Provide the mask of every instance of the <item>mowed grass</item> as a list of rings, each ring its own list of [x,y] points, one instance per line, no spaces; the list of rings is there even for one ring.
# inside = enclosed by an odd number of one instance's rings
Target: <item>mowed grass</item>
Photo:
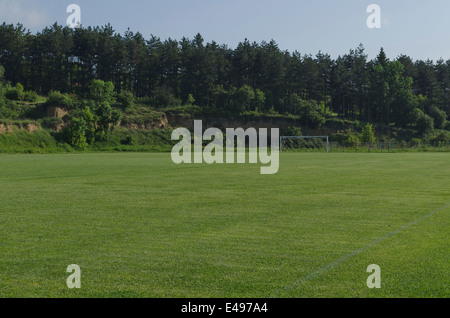
[[[282,153],[278,175],[260,175],[260,165],[174,165],[169,154],[100,154],[34,155],[0,155],[0,297],[323,297],[449,297],[450,269],[449,225],[450,201],[450,153],[349,154],[339,153]],[[66,267],[77,263],[81,268],[81,289],[68,289]],[[381,289],[369,289],[365,283],[369,275],[366,270],[371,263],[381,266]]]

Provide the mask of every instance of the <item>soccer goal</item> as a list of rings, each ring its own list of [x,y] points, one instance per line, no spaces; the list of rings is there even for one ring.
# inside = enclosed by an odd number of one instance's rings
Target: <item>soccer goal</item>
[[[280,136],[280,151],[290,151],[288,150],[297,151],[325,151],[328,153],[330,150],[329,136]]]

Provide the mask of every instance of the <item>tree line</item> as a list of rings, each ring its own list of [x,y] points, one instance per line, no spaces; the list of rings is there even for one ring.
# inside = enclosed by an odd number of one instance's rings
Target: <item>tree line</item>
[[[162,40],[152,35],[146,39],[141,33],[128,30],[122,35],[116,32],[111,25],[72,29],[55,24],[33,34],[22,26],[3,23],[0,27],[0,64],[4,69],[4,77],[15,86],[19,82],[25,91],[33,91],[45,96],[52,91],[81,95],[88,94],[90,85],[97,79],[112,83],[117,94],[130,94],[159,107],[187,104],[194,104],[203,110],[213,113],[241,114],[245,112],[288,114],[308,117],[313,124],[320,125],[328,112],[342,119],[356,120],[388,127],[412,129],[421,136],[435,129],[449,130],[450,100],[450,60],[415,60],[404,54],[393,60],[388,59],[382,47],[376,59],[369,60],[362,44],[333,60],[329,54],[320,52],[315,55],[281,50],[275,41],[258,43],[245,40],[234,49],[214,41],[207,44],[199,33],[192,39],[184,38],[178,41],[173,39]]]

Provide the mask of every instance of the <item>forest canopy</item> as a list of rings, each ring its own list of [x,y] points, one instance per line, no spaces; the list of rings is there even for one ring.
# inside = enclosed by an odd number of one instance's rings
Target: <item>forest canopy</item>
[[[69,93],[83,96],[89,93],[89,87],[98,80],[112,83],[117,99],[125,104],[136,97],[145,100],[154,108],[181,105],[193,105],[210,114],[238,114],[253,112],[300,116],[313,125],[319,126],[323,124],[327,113],[334,114],[337,118],[373,123],[379,126],[412,129],[421,135],[433,130],[449,130],[450,100],[450,60],[415,60],[404,54],[393,60],[388,59],[382,47],[376,59],[369,60],[362,44],[342,56],[332,59],[329,54],[320,52],[315,55],[281,50],[274,40],[258,43],[245,40],[234,49],[214,41],[207,44],[199,33],[192,39],[184,38],[180,40],[168,39],[164,40],[152,35],[146,38],[140,33],[128,30],[123,34],[117,33],[111,25],[72,29],[55,24],[34,35],[22,26],[2,23],[0,30],[0,74],[11,87],[20,85],[17,90],[11,89],[10,94],[32,94],[47,95],[53,92]]]

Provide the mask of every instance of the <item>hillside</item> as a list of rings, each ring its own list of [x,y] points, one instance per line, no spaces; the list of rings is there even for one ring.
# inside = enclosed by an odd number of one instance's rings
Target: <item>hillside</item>
[[[0,27],[0,117],[1,151],[8,152],[11,134],[16,132],[32,141],[37,130],[43,130],[46,137],[52,138],[58,149],[106,149],[163,150],[170,146],[170,131],[175,126],[191,127],[194,119],[203,119],[205,126],[225,127],[279,127],[283,135],[329,135],[332,141],[349,146],[366,141],[361,134],[364,128],[373,131],[378,142],[388,141],[436,145],[450,143],[450,61],[414,61],[405,54],[389,61],[382,47],[376,59],[369,61],[362,45],[335,59],[321,52],[315,56],[280,50],[275,41],[257,43],[246,40],[233,49],[215,42],[206,43],[199,33],[192,40],[184,38],[180,41],[170,39],[164,41],[154,36],[147,40],[138,32],[129,31],[123,35],[116,33],[111,26],[72,29],[55,24],[34,35],[20,25],[15,26],[3,23]],[[33,142],[23,142],[32,148],[37,148]]]

